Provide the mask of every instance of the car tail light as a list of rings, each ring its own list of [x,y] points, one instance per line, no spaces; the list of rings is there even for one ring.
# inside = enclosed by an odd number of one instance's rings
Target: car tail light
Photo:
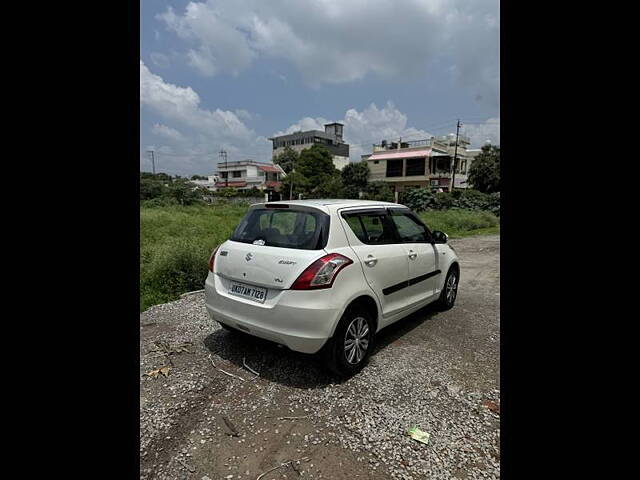
[[[324,256],[317,260],[306,269],[302,273],[293,284],[291,287],[292,290],[304,290],[330,288],[340,270],[354,262],[347,257],[337,253],[333,253]]]
[[[217,250],[221,247],[217,246],[212,253],[208,261],[208,270],[213,273],[215,256]]]

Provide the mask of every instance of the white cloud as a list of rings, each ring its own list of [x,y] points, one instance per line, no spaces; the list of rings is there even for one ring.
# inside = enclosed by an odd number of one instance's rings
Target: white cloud
[[[214,171],[220,148],[229,151],[229,158],[248,157],[265,160],[270,159],[270,143],[266,138],[259,136],[244,124],[240,117],[251,118],[253,114],[244,110],[231,111],[218,109],[211,110],[200,107],[200,96],[190,87],[181,87],[164,81],[162,77],[151,72],[141,60],[140,65],[140,98],[141,106],[163,119],[163,123],[155,123],[149,131],[163,141],[152,148],[161,154],[159,160],[168,173],[202,173]],[[141,167],[148,167],[148,160],[144,154],[141,158]]]
[[[157,17],[161,20],[182,39],[189,41],[195,41],[196,49],[188,49],[187,56],[190,65],[204,75],[212,76],[222,72],[235,74],[248,67],[255,55],[254,51],[248,45],[244,33],[237,29],[237,25],[228,23],[224,15],[224,11],[220,11],[211,4],[191,2],[187,6],[183,15],[176,15],[172,7]]]
[[[242,119],[248,120],[260,116],[239,108],[234,111],[203,108],[198,94],[190,87],[183,87],[166,82],[162,77],[151,72],[144,63],[140,61],[140,91],[141,107],[162,118],[162,123],[155,122],[148,132],[155,136],[154,143],[144,150],[156,150],[156,170],[169,173],[186,175],[211,173],[215,170],[220,149],[228,151],[228,158],[236,160],[249,158],[268,162],[271,157],[271,143],[264,135],[259,135],[244,124]],[[342,119],[331,119],[320,117],[306,117],[273,135],[280,135],[302,130],[324,130],[324,124],[333,121],[339,121],[345,125],[344,130],[345,141],[350,144],[351,161],[359,160],[361,154],[371,153],[371,145],[382,140],[394,141],[401,137],[405,140],[427,139],[433,135],[426,130],[410,125],[407,115],[397,109],[392,102],[388,102],[380,108],[374,103],[360,111],[354,108],[346,110]],[[480,124],[464,124],[461,132],[471,137],[473,146],[480,146],[488,139],[496,145],[500,142],[500,118],[491,118]],[[141,152],[141,168],[150,170],[150,162],[146,152]]]
[[[190,2],[182,13],[177,13],[171,8],[157,17],[191,46],[184,54],[191,65],[202,74],[210,76],[225,72],[235,74],[247,68],[254,59],[261,57],[283,59],[296,67],[308,84],[315,86],[361,80],[369,75],[402,77],[433,72],[435,61],[446,66],[460,83],[471,89],[478,99],[497,106],[499,85],[499,0],[479,0],[472,2],[461,0],[383,0],[372,2],[368,0],[317,0],[311,3],[288,0],[249,0],[241,2],[234,0],[209,0],[205,2]]]
[[[184,136],[177,130],[162,124],[157,124],[157,123],[153,125],[151,130],[153,134],[167,139],[176,141],[180,141],[184,140]]]
[[[330,122],[326,119],[321,117],[313,118],[309,117],[305,117],[298,121],[297,123],[293,124],[283,131],[276,132],[273,136],[278,136],[285,135],[293,133],[300,131],[319,130],[324,130],[324,124]]]
[[[236,109],[235,112],[236,116],[245,120],[250,120],[255,116],[246,110],[240,109]]]
[[[157,66],[161,68],[165,68],[169,67],[170,63],[170,58],[166,55],[162,53],[157,52],[153,52],[149,55],[153,63]]]
[[[229,139],[247,139],[251,137],[252,133],[234,112],[219,110],[208,110],[200,108],[200,99],[197,93],[190,87],[180,87],[166,82],[159,76],[150,71],[141,60],[140,65],[140,100],[142,105],[165,118],[176,121],[189,127],[206,134]]]
[[[344,120],[345,128],[345,139],[354,144],[350,149],[350,156],[352,160],[360,160],[362,154],[372,153],[372,143],[378,143],[382,140],[392,141],[401,138],[405,140],[417,140],[429,138],[432,134],[422,129],[407,126],[407,116],[398,110],[390,101],[380,110],[376,105],[372,104],[361,112],[351,108],[346,112]]]
[[[462,132],[470,137],[472,148],[479,148],[486,143],[487,139],[491,144],[500,145],[500,118],[491,118],[480,124],[471,124],[463,125]]]

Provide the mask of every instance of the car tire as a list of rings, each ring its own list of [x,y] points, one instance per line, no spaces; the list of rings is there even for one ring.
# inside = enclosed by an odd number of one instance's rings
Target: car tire
[[[349,308],[343,315],[337,326],[333,336],[326,344],[324,350],[325,363],[332,372],[343,378],[347,378],[359,372],[364,366],[374,346],[375,332],[375,326],[369,312],[361,308]]]
[[[444,311],[451,309],[454,305],[456,300],[459,283],[459,277],[460,279],[459,271],[455,266],[449,267],[449,269],[439,298],[437,304],[439,310]]]

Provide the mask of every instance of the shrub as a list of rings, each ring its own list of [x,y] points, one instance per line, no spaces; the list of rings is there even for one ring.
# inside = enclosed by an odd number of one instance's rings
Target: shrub
[[[139,203],[141,207],[151,208],[155,208],[173,206],[179,205],[179,202],[175,198],[169,197],[158,197],[148,200],[143,200]]]
[[[161,197],[167,195],[168,189],[165,185],[164,181],[154,177],[144,176],[143,177],[141,173],[140,184],[140,200],[148,200]]]
[[[417,211],[459,209],[488,211],[498,216],[500,212],[500,192],[486,194],[473,189],[455,190],[451,193],[435,193],[427,188],[416,188],[403,192],[400,202]]]
[[[394,200],[394,195],[388,183],[383,181],[375,181],[369,183],[366,188],[364,194],[362,198],[367,200],[371,200],[393,202]]]
[[[500,215],[500,192],[495,192],[490,194],[489,195],[489,201],[488,210],[492,212],[494,214],[498,216]]]
[[[436,201],[435,194],[428,188],[414,188],[404,191],[401,196],[400,202],[417,212],[424,211],[432,209],[436,209]]]
[[[434,204],[433,209],[444,210],[455,208],[457,208],[457,201],[456,197],[453,193],[444,192],[440,193],[434,193]]]
[[[259,198],[264,196],[264,192],[260,191],[257,187],[253,187],[250,189],[242,190],[238,190],[234,188],[228,187],[230,188],[221,188],[214,192],[208,192],[207,195],[212,197],[221,198],[241,198],[245,197],[250,198]]]

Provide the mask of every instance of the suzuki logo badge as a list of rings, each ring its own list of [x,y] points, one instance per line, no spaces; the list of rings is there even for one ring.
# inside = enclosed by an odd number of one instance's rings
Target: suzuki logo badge
[[[253,254],[252,253],[248,253],[245,257],[245,259],[247,262],[251,260],[253,256]]]

